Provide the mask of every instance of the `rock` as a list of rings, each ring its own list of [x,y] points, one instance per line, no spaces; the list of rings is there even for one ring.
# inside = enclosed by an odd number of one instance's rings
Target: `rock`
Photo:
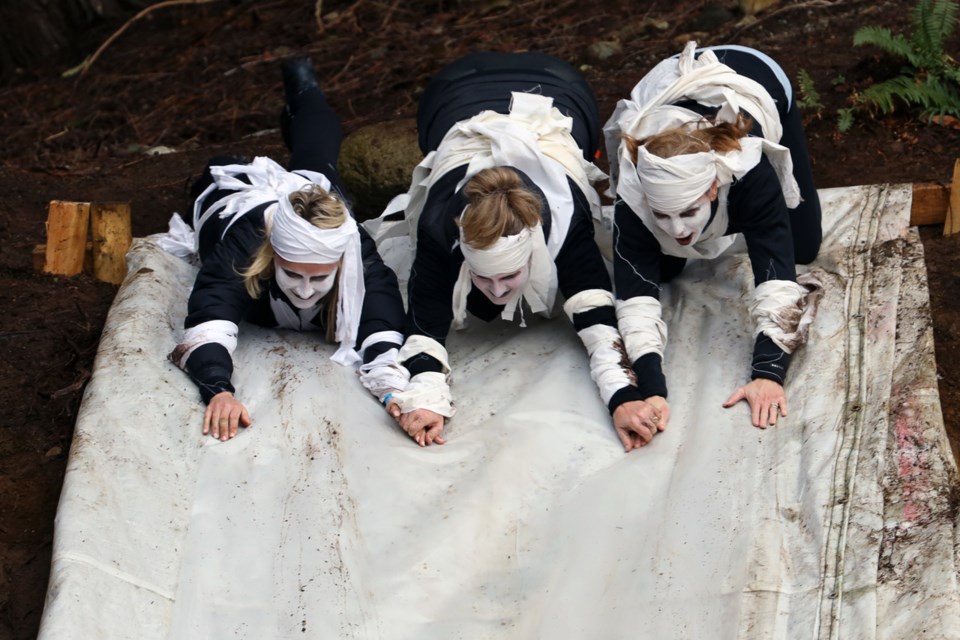
[[[618,54],[622,51],[622,47],[620,43],[616,41],[598,41],[590,45],[587,49],[586,54],[588,59],[592,62],[600,62],[609,58],[614,55]]]
[[[354,215],[361,221],[378,216],[393,197],[408,190],[413,169],[422,159],[417,136],[415,119],[402,119],[365,126],[346,136],[342,145],[338,165],[341,178],[353,202]]]

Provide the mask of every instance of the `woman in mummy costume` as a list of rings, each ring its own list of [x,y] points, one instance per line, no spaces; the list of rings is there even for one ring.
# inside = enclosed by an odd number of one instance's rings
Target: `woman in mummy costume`
[[[202,263],[189,299],[183,339],[170,358],[196,382],[206,406],[202,432],[225,441],[253,423],[247,409],[234,395],[232,353],[237,343],[238,325],[242,319],[263,326],[325,333],[326,339],[340,345],[331,359],[343,365],[360,365],[361,382],[380,400],[406,386],[406,372],[395,364],[395,354],[402,343],[403,305],[395,274],[383,264],[372,239],[355,222],[345,200],[336,167],[342,135],[339,121],[318,86],[309,60],[299,58],[282,64],[286,103],[282,116],[282,130],[291,154],[289,171],[264,156],[247,163],[234,158],[215,158],[192,186],[194,243]]]
[[[642,393],[665,398],[668,391],[661,367],[666,335],[659,299],[662,284],[679,274],[688,259],[711,259],[723,253],[742,233],[752,267],[755,287],[750,307],[756,336],[749,382],[735,390],[722,406],[729,407],[746,399],[754,426],[766,427],[788,412],[783,386],[792,352],[803,343],[820,287],[802,277],[799,285],[795,265],[813,262],[821,243],[821,209],[813,181],[802,125],[788,79],[781,68],[765,54],[745,47],[727,46],[698,50],[692,41],[681,54],[660,62],[634,88],[629,98],[620,101],[604,129],[616,193],[614,241],[614,276],[619,327]]]
[[[565,300],[563,307],[588,350],[592,373],[626,451],[646,443],[667,423],[656,403],[647,403],[630,381],[633,373],[623,367],[609,277],[593,234],[592,216],[599,215],[599,198],[592,183],[606,177],[591,163],[599,142],[599,118],[595,98],[581,74],[564,62],[541,53],[480,53],[467,56],[443,68],[425,89],[417,113],[420,147],[427,156],[414,172],[411,189],[401,200],[416,237],[416,250],[409,281],[406,341],[398,358],[411,373],[409,388],[393,396],[388,408],[420,446],[443,442],[444,421],[455,413],[447,377],[450,370],[445,344],[450,327],[463,328],[468,312],[485,322],[499,317],[524,324],[525,313],[551,314],[559,291]]]

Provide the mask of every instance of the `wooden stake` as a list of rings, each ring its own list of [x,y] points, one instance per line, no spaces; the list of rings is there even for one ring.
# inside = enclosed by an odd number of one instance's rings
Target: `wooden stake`
[[[34,271],[39,273],[44,271],[45,264],[46,244],[36,244],[32,251],[32,263]],[[82,269],[84,273],[93,273],[93,265],[92,242],[88,241],[85,244],[84,256]]]
[[[126,274],[125,256],[132,242],[130,207],[129,203],[120,202],[92,203],[90,211],[93,251],[93,274],[98,280],[120,285]]]
[[[82,270],[89,223],[90,203],[59,201],[51,201],[48,209],[47,232],[44,271],[53,274],[71,276],[79,274]]]
[[[960,233],[960,159],[955,160],[949,203],[947,209],[943,232],[945,236]]]

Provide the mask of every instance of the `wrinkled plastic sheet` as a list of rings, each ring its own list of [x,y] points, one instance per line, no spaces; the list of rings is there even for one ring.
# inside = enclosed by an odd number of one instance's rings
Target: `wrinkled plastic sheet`
[[[690,265],[663,295],[670,336],[666,357],[672,412],[670,427],[649,446],[625,456],[590,377],[585,352],[566,319],[534,321],[525,330],[499,322],[454,334],[449,343],[457,411],[444,446],[417,448],[360,386],[355,373],[328,360],[334,349],[312,335],[242,326],[234,382],[256,423],[226,444],[200,435],[203,408],[193,383],[165,359],[179,336],[195,269],[157,249],[151,238],[137,240],[128,258],[130,271],[110,312],[78,420],[58,513],[42,638],[362,638],[446,640],[453,638],[960,638],[956,469],[946,442],[938,398],[922,247],[909,222],[910,186],[873,186],[822,191],[826,242],[813,270],[827,286],[808,344],[795,355],[787,387],[789,417],[764,432],[750,426],[746,403],[725,411],[720,404],[747,376],[752,342],[745,301],[753,282],[743,253]]]

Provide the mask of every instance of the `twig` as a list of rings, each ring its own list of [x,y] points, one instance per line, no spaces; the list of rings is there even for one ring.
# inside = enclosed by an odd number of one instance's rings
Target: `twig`
[[[218,0],[166,0],[149,6],[142,10],[130,19],[119,29],[115,32],[90,56],[79,66],[79,77],[83,77],[96,60],[104,50],[136,21],[154,10],[165,7],[177,5],[196,4],[203,4],[213,2]],[[64,73],[64,76],[72,75],[78,71],[76,67]]]
[[[343,67],[341,71],[339,72],[328,81],[330,86],[335,85],[338,80],[345,74],[350,67],[354,59],[354,55],[351,55],[348,59],[346,63]]]
[[[32,334],[41,333],[46,330],[39,329],[35,330],[28,330],[12,331],[0,333],[0,339],[4,339],[9,338]]]
[[[75,393],[80,390],[91,377],[91,373],[83,367],[80,367],[80,375],[78,379],[66,387],[50,394],[50,399],[55,399]]]
[[[394,0],[388,9],[380,26],[381,29],[385,28],[389,23],[397,7],[401,0]]]

